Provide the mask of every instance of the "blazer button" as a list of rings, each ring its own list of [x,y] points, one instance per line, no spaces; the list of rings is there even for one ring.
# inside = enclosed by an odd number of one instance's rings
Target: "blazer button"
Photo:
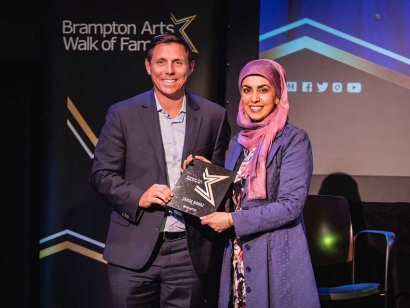
[[[250,287],[246,287],[246,291],[247,293],[251,293],[251,288]]]
[[[249,245],[247,244],[246,243],[245,248],[248,252],[250,249],[251,249]]]
[[[157,224],[155,227],[155,230],[159,231],[157,230],[159,230],[159,226]]]
[[[246,272],[249,272],[247,273],[251,272],[251,268],[250,267],[246,267]]]

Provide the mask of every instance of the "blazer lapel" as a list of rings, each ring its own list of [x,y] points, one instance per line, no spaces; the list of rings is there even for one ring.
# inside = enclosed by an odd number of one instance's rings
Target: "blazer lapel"
[[[226,155],[225,164],[226,169],[233,170],[238,159],[241,153],[242,149],[242,148],[241,144],[236,141],[235,140],[234,146],[233,144],[232,150],[228,151]]]
[[[287,123],[286,123],[284,127],[279,131],[278,132],[275,137],[273,142],[272,147],[268,155],[266,163],[266,167],[268,167],[271,163],[273,159],[276,154],[277,150],[279,149],[280,143],[279,141],[281,136],[282,136],[284,128],[285,128]]]
[[[184,142],[184,146],[182,155],[181,162],[189,155],[191,154],[195,155],[194,151],[198,137],[199,138],[199,134],[202,117],[198,104],[191,97],[187,92],[186,94],[186,101],[187,105],[186,112],[186,130]]]
[[[156,106],[154,94],[153,89],[150,94],[148,99],[143,103],[142,109],[140,112],[141,119],[145,127],[145,130],[148,136],[148,140],[152,147],[156,156],[159,165],[164,175],[166,175],[165,165],[165,156],[163,146],[160,126],[159,122],[158,113]]]

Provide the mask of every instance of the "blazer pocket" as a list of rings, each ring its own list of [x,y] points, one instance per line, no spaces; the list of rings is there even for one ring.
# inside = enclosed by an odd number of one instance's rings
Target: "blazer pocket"
[[[130,224],[130,222],[124,218],[119,214],[115,211],[113,211],[111,215],[111,221],[112,221],[116,223],[120,224],[124,226],[129,226]]]

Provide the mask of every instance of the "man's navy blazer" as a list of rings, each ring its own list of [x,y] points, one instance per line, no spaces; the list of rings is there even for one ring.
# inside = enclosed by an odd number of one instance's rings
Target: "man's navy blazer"
[[[152,90],[115,104],[110,107],[95,150],[90,182],[91,186],[113,206],[110,224],[103,257],[108,262],[132,269],[140,269],[145,266],[151,255],[158,238],[165,211],[163,206],[153,205],[148,209],[138,208],[140,197],[153,184],[167,184],[166,163],[158,115],[153,90]],[[224,166],[225,153],[227,149],[231,133],[226,111],[222,106],[195,95],[186,93],[186,133],[181,161],[191,154],[204,156],[215,164]],[[212,253],[212,240],[216,233],[207,226],[201,226],[199,218],[184,213],[189,251],[195,270],[199,275],[207,272],[211,263]]]

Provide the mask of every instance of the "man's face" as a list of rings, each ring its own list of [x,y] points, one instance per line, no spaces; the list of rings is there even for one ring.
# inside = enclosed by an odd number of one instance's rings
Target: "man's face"
[[[152,58],[150,62],[146,59],[145,62],[146,69],[152,80],[157,96],[164,96],[171,99],[180,99],[184,94],[185,85],[194,67],[194,60],[189,65],[187,53],[183,45],[175,43],[163,43],[154,47]]]

